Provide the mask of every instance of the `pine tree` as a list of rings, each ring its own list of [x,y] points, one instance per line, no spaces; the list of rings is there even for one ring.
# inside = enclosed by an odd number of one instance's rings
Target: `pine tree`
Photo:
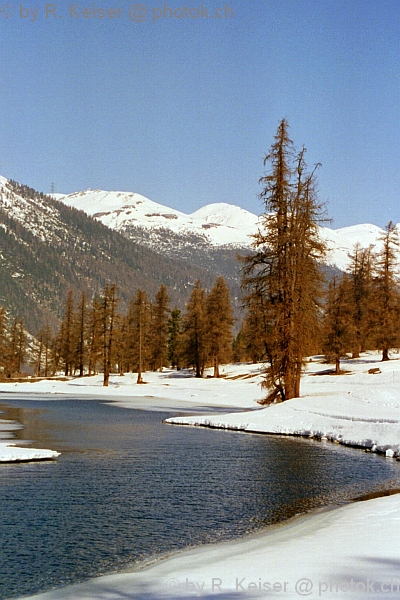
[[[376,302],[377,311],[376,328],[376,341],[378,346],[382,351],[382,361],[389,361],[389,349],[396,345],[399,339],[397,321],[397,308],[399,304],[399,293],[398,284],[396,280],[396,273],[398,266],[398,257],[399,241],[396,227],[391,221],[386,227],[386,232],[382,237],[383,247],[376,257],[377,264],[375,280]]]
[[[48,377],[50,371],[52,359],[52,350],[53,338],[52,331],[49,325],[50,324],[46,324],[41,333],[43,351],[42,349],[43,362],[42,367],[44,377]]]
[[[181,355],[181,311],[175,308],[171,313],[170,317],[168,321],[168,359],[171,366],[172,367],[180,371]]]
[[[124,361],[124,372],[131,372],[134,368],[136,361],[136,356],[137,334],[135,321],[136,307],[134,298],[132,298],[129,304],[128,310],[125,316],[125,338]]]
[[[76,340],[74,361],[79,371],[79,377],[84,376],[84,367],[86,362],[87,354],[87,302],[86,293],[82,291],[78,304],[76,314],[74,338]]]
[[[6,371],[8,378],[15,374],[20,374],[26,357],[27,345],[27,336],[24,327],[24,319],[19,319],[16,316],[13,320],[10,331],[8,346],[6,354],[7,358],[6,365]]]
[[[353,322],[353,313],[351,299],[351,283],[346,273],[339,282],[336,276],[331,281],[328,289],[326,311],[323,329],[323,349],[326,354],[327,360],[335,363],[335,373],[340,374],[340,358],[354,346],[355,333]]]
[[[32,359],[31,363],[35,370],[35,376],[42,376],[47,377],[49,374],[52,361],[52,334],[50,326],[47,323],[44,327],[40,328],[35,337],[33,344],[32,355]]]
[[[150,308],[146,292],[140,289],[139,289],[134,300],[134,310],[135,346],[137,365],[137,384],[141,384],[144,383],[142,374],[145,369],[149,350],[148,346],[149,328],[149,318]]]
[[[354,345],[352,351],[352,358],[359,358],[360,352],[364,351],[370,345],[373,324],[372,320],[373,316],[372,309],[373,291],[372,286],[373,282],[372,273],[372,247],[362,249],[359,244],[356,244],[352,254],[350,255],[351,261],[349,268],[349,275],[351,286],[350,302],[353,308],[352,313],[352,317],[354,333]]]
[[[304,147],[297,154],[288,134],[288,123],[284,118],[280,124],[271,149],[263,163],[272,165],[270,172],[259,180],[264,187],[260,196],[266,206],[262,221],[263,228],[254,237],[254,253],[242,259],[244,263],[242,287],[247,291],[247,298],[252,297],[252,292],[262,295],[268,331],[266,354],[269,362],[263,384],[269,391],[265,403],[289,399],[300,395],[300,379],[306,353],[310,345],[310,340],[318,323],[318,305],[321,292],[322,276],[317,261],[324,255],[324,245],[319,238],[317,224],[321,222],[322,206],[317,202],[315,169],[309,174],[306,169]]]
[[[7,357],[8,335],[8,320],[7,313],[5,307],[0,307],[0,376],[5,372],[6,368]]]
[[[102,300],[102,328],[103,350],[103,386],[108,386],[112,366],[115,336],[114,330],[116,317],[116,311],[118,303],[118,299],[116,295],[116,284],[107,285],[107,283],[104,288]]]
[[[126,366],[126,361],[125,359],[127,347],[127,340],[126,336],[127,326],[127,320],[126,315],[116,314],[115,327],[115,360],[118,367],[119,376],[123,376]]]
[[[98,297],[95,296],[92,301],[92,304],[89,310],[88,319],[88,375],[97,374],[102,358],[102,304]]]
[[[219,367],[223,362],[227,362],[231,357],[233,337],[232,328],[234,323],[230,292],[224,278],[219,276],[206,299],[206,333],[209,356],[212,360],[214,369],[213,377],[220,377]]]
[[[245,340],[243,324],[239,331],[235,337],[232,346],[232,359],[234,363],[239,363],[248,361],[248,354]]]
[[[271,333],[272,329],[269,325],[269,317],[268,310],[269,304],[266,300],[263,294],[259,293],[255,285],[249,294],[245,299],[247,306],[247,310],[244,320],[242,329],[244,342],[249,359],[254,363],[268,359],[268,351],[272,344]]]
[[[161,285],[155,297],[155,301],[152,307],[150,353],[151,357],[152,371],[161,370],[166,363],[168,352],[168,320],[170,312],[169,307],[170,300],[165,286]]]
[[[206,308],[205,291],[201,286],[201,282],[197,280],[191,295],[186,307],[186,312],[184,316],[183,323],[182,354],[185,365],[193,366],[195,370],[195,376],[199,378],[203,376],[208,353],[206,329]]]
[[[35,371],[35,376],[38,377],[41,375],[42,357],[44,348],[43,347],[43,331],[42,329],[37,332],[33,345],[32,358],[31,363],[33,367],[34,365]]]
[[[64,366],[64,372],[65,376],[72,375],[74,366],[75,343],[75,339],[74,335],[75,331],[75,305],[73,292],[71,289],[68,293],[67,298],[65,303],[64,314],[59,332],[57,337],[57,341],[59,349],[59,354]]]

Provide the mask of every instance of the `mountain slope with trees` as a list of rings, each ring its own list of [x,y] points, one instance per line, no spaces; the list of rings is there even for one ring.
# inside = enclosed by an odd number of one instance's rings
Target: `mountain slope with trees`
[[[172,304],[183,308],[191,289],[199,278],[209,290],[217,274],[182,260],[173,259],[163,256],[140,244],[128,239],[82,212],[23,185],[0,178],[0,305],[5,306],[15,315],[24,316],[27,329],[34,332],[48,323],[54,327],[59,321],[68,290],[84,291],[89,298],[101,291],[107,282],[117,281],[121,305],[126,306],[136,288],[142,288],[153,295],[162,283],[168,288]]]

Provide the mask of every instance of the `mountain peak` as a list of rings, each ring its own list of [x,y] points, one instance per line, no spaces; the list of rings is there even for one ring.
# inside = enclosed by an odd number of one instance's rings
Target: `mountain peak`
[[[171,248],[178,243],[180,252],[187,244],[208,246],[215,249],[219,247],[240,248],[251,248],[253,234],[257,232],[259,221],[258,216],[238,206],[227,203],[210,203],[190,214],[159,204],[138,193],[123,191],[109,191],[88,189],[68,195],[53,194],[54,198],[95,218],[107,226],[135,239],[138,237],[155,251],[164,252],[169,235]],[[345,271],[350,261],[349,255],[353,250],[355,244],[359,243],[361,247],[379,246],[380,238],[384,231],[378,226],[368,223],[339,228],[335,230],[324,227],[319,228],[321,238],[326,241],[328,248],[327,263]],[[0,185],[3,190],[8,180],[0,175]],[[164,246],[159,246],[162,236]]]

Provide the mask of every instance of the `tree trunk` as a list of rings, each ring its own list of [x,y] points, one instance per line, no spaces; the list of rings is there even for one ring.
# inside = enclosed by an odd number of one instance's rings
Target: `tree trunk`
[[[217,357],[214,357],[214,372],[213,376],[214,378],[218,378],[220,377],[219,366],[219,362]]]
[[[294,397],[300,397],[300,393],[301,373],[301,363],[300,363],[296,365],[295,382],[295,387],[294,391],[295,395]]]

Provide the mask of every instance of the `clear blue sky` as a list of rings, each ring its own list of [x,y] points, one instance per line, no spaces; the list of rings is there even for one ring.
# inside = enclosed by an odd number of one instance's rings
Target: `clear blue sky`
[[[96,7],[121,9],[114,18],[84,17],[84,8],[95,4],[54,2],[46,18],[46,3],[36,0],[0,6],[0,174],[49,193],[52,181],[57,192],[69,193],[86,188],[135,191],[161,203],[189,213],[210,202],[229,202],[260,214],[258,178],[263,174],[263,158],[270,146],[280,119],[287,117],[295,146],[306,145],[309,166],[321,161],[319,176],[320,199],[328,201],[328,211],[334,228],[368,221],[383,226],[390,220],[400,222],[400,1],[396,0],[234,0],[203,0],[209,17],[201,16],[200,2],[143,0],[148,13],[141,23],[129,17],[130,1],[96,2]],[[138,9],[130,14],[138,21],[141,17]]]

